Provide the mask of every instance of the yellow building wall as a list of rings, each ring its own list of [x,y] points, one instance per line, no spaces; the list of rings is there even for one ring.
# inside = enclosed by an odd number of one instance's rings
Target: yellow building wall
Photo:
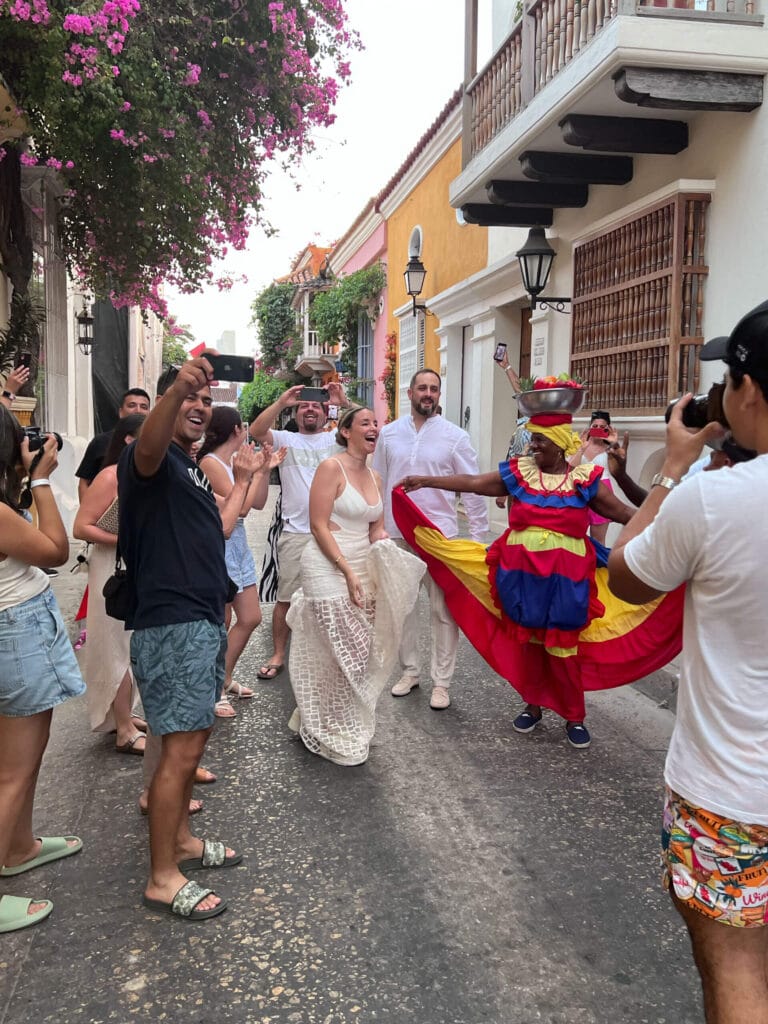
[[[391,312],[409,301],[403,276],[408,260],[408,241],[415,225],[422,227],[423,241],[421,259],[427,272],[422,294],[417,301],[428,305],[429,296],[438,294],[487,266],[488,246],[488,228],[458,224],[455,210],[449,205],[449,183],[461,173],[461,140],[458,139],[390,217],[387,222],[388,307],[388,333],[398,335],[398,320]],[[439,368],[438,339],[434,333],[439,324],[437,317],[429,316],[426,323],[425,366]]]

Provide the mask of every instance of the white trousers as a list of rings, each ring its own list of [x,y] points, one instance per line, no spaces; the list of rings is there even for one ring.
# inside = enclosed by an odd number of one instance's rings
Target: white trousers
[[[431,637],[431,678],[433,684],[449,688],[454,673],[459,630],[446,605],[443,592],[427,571],[422,579],[421,585],[425,587],[429,598]],[[414,612],[406,618],[399,650],[399,658],[403,674],[418,677],[421,671],[421,656],[419,616],[416,607]],[[400,537],[395,542],[405,550],[412,551],[411,547]]]

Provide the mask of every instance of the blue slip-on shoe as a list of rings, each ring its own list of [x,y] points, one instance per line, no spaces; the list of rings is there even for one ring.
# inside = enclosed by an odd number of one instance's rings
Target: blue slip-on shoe
[[[579,749],[587,749],[591,743],[591,737],[589,732],[583,723],[575,723],[567,722],[565,728],[568,740],[572,747]]]
[[[542,718],[541,711],[537,717],[527,710],[524,711],[513,721],[512,726],[514,730],[520,733],[528,733],[534,730],[537,725],[541,722]]]

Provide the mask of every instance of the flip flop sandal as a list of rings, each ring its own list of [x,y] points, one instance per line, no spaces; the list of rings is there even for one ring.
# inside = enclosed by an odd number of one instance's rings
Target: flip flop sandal
[[[145,895],[142,896],[142,904],[149,909],[160,911],[192,921],[208,919],[219,915],[227,909],[227,904],[224,899],[214,908],[206,910],[196,910],[197,905],[208,896],[214,894],[213,890],[204,888],[194,881],[188,881],[179,889],[171,903],[150,898]]]
[[[243,859],[243,854],[226,855],[226,848],[224,842],[204,840],[204,847],[202,856],[197,858],[189,858],[179,863],[178,867],[181,871],[218,868],[234,866],[240,863]]]
[[[285,667],[284,663],[270,663],[262,667],[257,673],[257,678],[261,680],[270,681],[276,678],[280,674],[282,673]]]
[[[47,918],[53,909],[53,903],[48,900],[35,900],[3,894],[0,898],[0,933],[6,933],[23,929],[31,926]],[[29,906],[33,903],[42,903],[46,905],[42,909],[32,914],[28,913]]]
[[[140,739],[146,739],[145,734],[141,732],[137,732],[130,740],[123,744],[116,744],[115,748],[117,752],[125,754],[131,754],[140,756],[144,756],[144,748],[138,749],[134,746]]]
[[[225,693],[231,697],[234,697],[238,699],[252,699],[255,695],[255,691],[237,682],[233,682],[225,689]]]
[[[230,719],[237,717],[237,713],[232,706],[228,698],[225,697],[215,702],[214,713],[215,717],[225,719]]]
[[[53,861],[65,858],[77,853],[82,849],[83,843],[79,837],[69,836],[65,837],[37,837],[41,843],[40,853],[34,858],[11,867],[0,867],[0,876],[7,877],[18,875]],[[75,845],[69,845],[67,840],[76,840]]]

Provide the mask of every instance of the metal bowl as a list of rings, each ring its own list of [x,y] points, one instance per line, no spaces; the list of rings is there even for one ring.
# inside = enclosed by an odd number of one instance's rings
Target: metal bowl
[[[519,411],[525,415],[530,416],[548,413],[566,413],[574,415],[580,411],[584,404],[587,393],[587,388],[554,387],[544,389],[523,391],[517,397]]]

